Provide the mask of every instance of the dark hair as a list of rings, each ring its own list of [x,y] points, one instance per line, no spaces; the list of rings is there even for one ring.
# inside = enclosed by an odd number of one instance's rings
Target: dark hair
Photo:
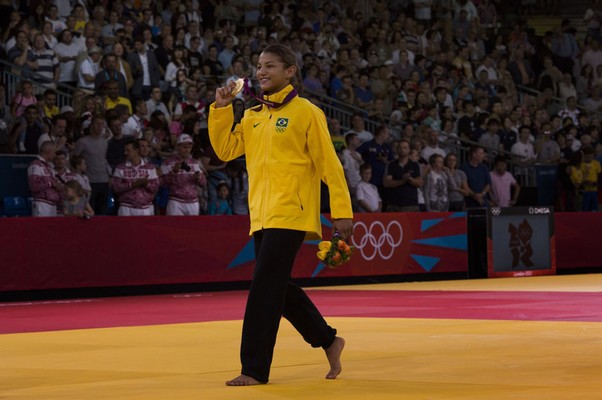
[[[372,165],[371,164],[366,162],[360,165],[360,172],[367,171],[365,170],[370,170],[372,169]]]
[[[494,165],[497,165],[499,163],[506,163],[508,162],[507,157],[506,157],[502,155],[499,155],[494,158]]]
[[[79,155],[74,155],[76,154],[72,155],[71,156],[69,160],[72,168],[73,169],[75,169],[84,159],[84,157]]]
[[[429,164],[432,166],[437,158],[442,158],[440,159],[444,160],[444,158],[441,154],[435,153],[429,157]]]
[[[291,78],[291,84],[300,94],[303,90],[302,81],[302,77],[300,69],[297,62],[297,58],[295,53],[288,47],[284,45],[280,44],[273,44],[267,46],[261,53],[267,53],[275,55],[283,63],[285,68],[290,68],[288,67],[294,66],[296,70],[296,74]]]

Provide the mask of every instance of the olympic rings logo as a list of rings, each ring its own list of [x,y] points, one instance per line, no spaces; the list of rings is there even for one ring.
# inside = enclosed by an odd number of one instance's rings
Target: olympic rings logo
[[[369,228],[364,222],[356,222],[354,225],[354,234],[351,241],[355,249],[359,250],[365,260],[369,261],[373,259],[378,255],[381,259],[388,260],[393,256],[395,249],[401,244],[403,237],[403,230],[401,224],[396,221],[390,221],[386,228],[383,223],[379,221],[371,222]],[[356,242],[356,237],[359,237],[359,243]],[[360,230],[363,230],[363,234],[358,234]]]

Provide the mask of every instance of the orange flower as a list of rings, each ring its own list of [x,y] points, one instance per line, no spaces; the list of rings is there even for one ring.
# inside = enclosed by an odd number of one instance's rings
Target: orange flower
[[[334,264],[338,264],[341,260],[341,253],[340,253],[337,251],[332,257],[332,261]]]

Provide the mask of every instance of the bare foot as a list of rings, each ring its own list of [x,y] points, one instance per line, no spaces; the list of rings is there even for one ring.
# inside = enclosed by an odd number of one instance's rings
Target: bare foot
[[[244,386],[259,385],[264,383],[260,382],[253,378],[249,376],[245,375],[241,375],[229,381],[226,381],[226,385],[229,386]]]
[[[340,360],[341,354],[345,345],[345,340],[340,337],[335,337],[334,342],[325,351],[328,361],[330,365],[330,370],[326,376],[326,379],[334,379],[341,373],[342,369],[341,361]]]

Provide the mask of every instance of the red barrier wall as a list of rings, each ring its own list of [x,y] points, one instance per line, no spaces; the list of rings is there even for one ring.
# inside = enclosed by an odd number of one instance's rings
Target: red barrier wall
[[[0,267],[0,291],[5,291],[215,282],[243,281],[251,278],[253,263],[253,243],[248,234],[248,218],[243,216],[162,217],[97,217],[90,220],[67,218],[4,218],[0,220],[0,245],[2,256]],[[466,234],[466,221],[463,215],[447,213],[389,213],[385,214],[357,214],[355,221],[354,242],[356,249],[350,262],[333,270],[322,266],[316,258],[316,242],[307,242],[302,247],[294,269],[296,278],[423,274],[467,271]],[[602,266],[602,258],[596,238],[596,229],[602,221],[602,215],[595,213],[562,213],[555,216],[557,244],[557,265],[559,269]],[[329,220],[324,216],[324,234],[330,238]]]

